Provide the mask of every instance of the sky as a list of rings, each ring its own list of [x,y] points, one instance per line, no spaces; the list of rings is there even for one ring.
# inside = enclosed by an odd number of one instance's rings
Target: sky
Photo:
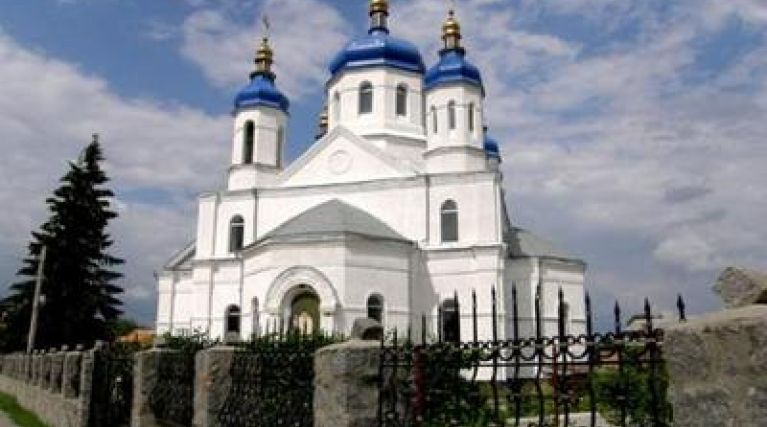
[[[469,59],[480,67],[485,82],[487,126],[501,145],[507,202],[513,223],[544,236],[588,262],[587,287],[604,322],[613,300],[619,300],[627,313],[637,312],[647,296],[660,311],[673,309],[677,293],[682,293],[692,313],[714,310],[721,304],[711,288],[718,273],[729,264],[767,270],[767,43],[767,0],[456,0]],[[44,200],[94,132],[100,133],[119,217],[110,228],[116,240],[115,254],[126,259],[123,282],[127,314],[150,326],[155,318],[156,287],[153,275],[175,251],[194,238],[197,193],[222,188],[230,152],[232,98],[246,84],[264,13],[270,17],[278,86],[292,99],[287,155],[294,160],[312,144],[317,115],[323,102],[328,60],[352,38],[366,31],[366,0],[0,0],[0,241],[0,295],[14,280],[31,233],[47,216]],[[436,62],[447,0],[392,0],[391,33],[417,44],[428,66]]]

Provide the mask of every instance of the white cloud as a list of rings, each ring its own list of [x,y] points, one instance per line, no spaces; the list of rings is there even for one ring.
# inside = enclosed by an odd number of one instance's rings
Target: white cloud
[[[46,216],[44,199],[57,184],[57,180],[66,170],[65,159],[73,159],[89,141],[91,132],[101,132],[106,158],[107,173],[114,179],[112,185],[121,201],[122,216],[114,223],[118,253],[128,258],[126,283],[132,296],[154,296],[151,273],[169,252],[189,238],[194,211],[188,195],[215,186],[227,163],[229,146],[215,142],[226,138],[229,127],[229,117],[211,117],[199,111],[176,105],[166,105],[152,100],[123,98],[114,94],[104,80],[87,74],[71,65],[23,47],[0,31],[0,105],[0,139],[5,156],[0,157],[0,205],[5,207],[0,219],[0,233],[3,237],[3,253],[22,253],[29,235]],[[147,190],[168,195],[166,200],[141,201],[141,194]]]
[[[767,211],[767,144],[767,101],[767,50],[755,50],[712,79],[692,84],[685,74],[695,69],[699,45],[720,30],[723,20],[733,18],[753,23],[762,18],[763,2],[681,1],[662,9],[657,2],[632,2],[608,0],[571,0],[556,2],[523,1],[519,8],[468,0],[459,4],[458,16],[463,26],[469,58],[481,66],[488,90],[487,111],[490,128],[504,143],[506,183],[513,219],[545,235],[556,236],[568,249],[586,256],[592,267],[589,271],[599,290],[617,295],[647,295],[668,298],[672,288],[688,291],[703,304],[712,304],[709,287],[687,283],[706,279],[726,264],[744,264],[767,269],[766,232],[760,223]],[[393,22],[396,34],[426,43],[427,62],[434,63],[445,6],[425,0],[418,0],[397,6],[402,9]],[[547,14],[568,14],[582,26],[616,35],[601,48],[581,54],[583,45],[548,34],[540,24]],[[634,36],[629,38],[616,23],[635,23]],[[631,264],[643,266],[632,272]]]
[[[337,52],[346,40],[348,27],[336,10],[319,0],[267,0],[254,15],[247,18],[240,16],[242,7],[235,10],[217,5],[200,9],[188,16],[183,25],[183,55],[200,66],[206,76],[215,84],[226,87],[244,85],[253,66],[253,53],[263,34],[259,16],[264,12],[268,12],[273,28],[271,34],[272,45],[275,51],[275,71],[278,77],[278,84],[290,97],[299,98],[315,91],[328,77],[326,67],[333,53]]]

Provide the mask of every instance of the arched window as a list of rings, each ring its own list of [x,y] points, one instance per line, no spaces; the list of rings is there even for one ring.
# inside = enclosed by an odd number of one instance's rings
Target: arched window
[[[260,336],[260,332],[259,315],[260,317],[259,308],[259,302],[257,297],[254,297],[251,302],[252,322],[252,332],[253,336]]]
[[[241,216],[237,215],[232,218],[230,222],[229,237],[229,252],[235,252],[240,250],[243,248],[244,240],[244,220]]]
[[[225,334],[231,333],[235,333],[240,334],[240,319],[241,315],[240,308],[235,305],[231,305],[226,309],[225,318]]]
[[[458,241],[458,209],[456,203],[452,200],[447,200],[442,204],[440,213],[441,215],[441,238],[442,242],[454,242]]]
[[[383,309],[384,307],[383,303],[383,299],[380,295],[374,294],[369,297],[367,301],[367,317],[374,320],[378,321],[379,323],[382,322]]]
[[[247,121],[244,128],[244,138],[243,143],[242,164],[249,164],[253,162],[254,143],[255,129],[253,121]]]
[[[285,133],[284,126],[280,125],[278,128],[277,133],[276,162],[276,166],[281,168],[283,160],[283,152],[285,141]]]
[[[359,90],[359,113],[361,114],[372,113],[373,107],[373,87],[371,83],[366,81],[361,84]]]
[[[431,110],[432,122],[432,130],[435,135],[438,131],[438,120],[436,108],[433,105],[430,110]]]
[[[408,90],[406,85],[401,84],[396,87],[396,116],[406,116],[407,112]]]
[[[456,105],[455,101],[451,100],[448,104],[448,121],[449,129],[453,131],[456,127]]]
[[[474,109],[475,107],[474,103],[470,103],[468,107],[468,127],[470,132],[473,132],[475,128],[475,113]]]
[[[441,315],[441,322],[440,326],[442,339],[446,342],[460,343],[460,320],[458,304],[455,299],[447,299],[440,305]]]
[[[333,119],[336,123],[340,120],[341,110],[341,100],[340,93],[335,91],[334,95],[333,100],[334,98],[333,107]]]

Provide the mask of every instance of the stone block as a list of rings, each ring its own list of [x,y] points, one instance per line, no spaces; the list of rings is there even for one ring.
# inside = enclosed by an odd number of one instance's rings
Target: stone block
[[[378,383],[380,352],[380,344],[375,341],[352,340],[345,343],[328,346],[320,349],[315,354],[314,427],[367,427],[377,424],[378,398]]]
[[[719,276],[714,286],[714,290],[722,299],[726,307],[730,308],[741,307],[753,304],[767,304],[767,274],[760,272],[743,268],[731,267],[727,267]]]
[[[151,406],[151,394],[159,379],[160,360],[163,354],[173,350],[154,348],[150,350],[140,352],[135,355],[136,360],[134,368],[134,382],[133,399],[131,411],[131,427],[158,427],[161,425],[156,418]]]
[[[373,340],[380,341],[383,335],[383,329],[380,323],[375,320],[368,318],[356,318],[354,321],[351,333],[351,338],[361,340]]]
[[[674,409],[675,427],[720,426],[755,427],[764,425],[763,420],[767,419],[767,331],[767,305],[752,305],[701,316],[687,322],[674,325],[666,329],[664,349],[670,380],[670,399]]]
[[[236,348],[227,346],[218,346],[198,352],[195,357],[195,382],[193,427],[225,427],[217,420],[216,416],[224,405],[232,384],[230,372]]]

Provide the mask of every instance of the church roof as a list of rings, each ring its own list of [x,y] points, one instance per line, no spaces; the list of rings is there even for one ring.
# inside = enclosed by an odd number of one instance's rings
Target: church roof
[[[408,241],[407,239],[379,220],[366,212],[336,199],[333,199],[310,209],[292,218],[268,233],[261,241],[279,239],[292,239],[298,237],[314,236],[343,233],[356,234],[381,239]]]
[[[253,76],[249,84],[242,89],[237,95],[234,102],[236,110],[249,107],[264,106],[281,110],[287,113],[289,106],[289,100],[276,86],[274,82],[274,77],[269,75],[260,74]]]
[[[481,75],[479,69],[465,58],[465,50],[462,48],[446,49],[440,52],[440,58],[439,62],[427,71],[424,78],[424,90],[430,90],[443,84],[462,83],[467,83],[479,87],[484,94],[484,88]]]
[[[412,43],[394,37],[385,29],[376,28],[371,30],[367,35],[354,39],[348,44],[334,57],[329,66],[329,71],[334,76],[342,70],[364,68],[378,66],[387,66],[423,74],[425,67],[420,52]]]
[[[490,157],[500,158],[500,151],[499,146],[496,140],[492,138],[488,135],[486,135],[483,144],[486,154]]]
[[[565,251],[557,247],[551,242],[541,237],[521,228],[513,227],[506,239],[506,242],[509,246],[509,251],[512,258],[538,257],[539,258],[549,258],[570,261],[583,262],[583,261]]]

